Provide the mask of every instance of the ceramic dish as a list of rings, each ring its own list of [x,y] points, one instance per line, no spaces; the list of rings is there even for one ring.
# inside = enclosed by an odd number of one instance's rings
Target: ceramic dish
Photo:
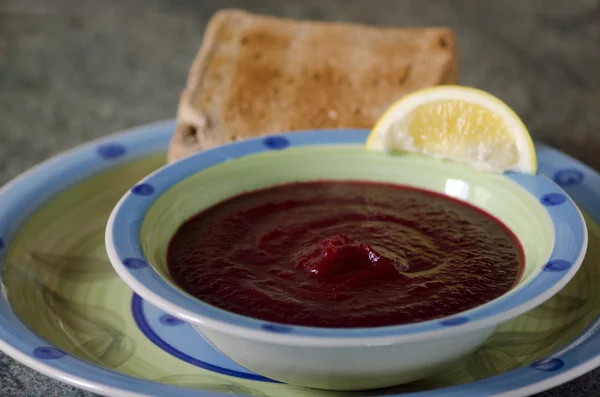
[[[244,367],[261,375],[283,382],[322,389],[353,390],[380,388],[408,382],[431,375],[442,366],[475,350],[490,336],[499,324],[537,306],[559,291],[574,275],[582,262],[587,245],[587,233],[581,213],[559,186],[543,175],[492,175],[473,170],[465,166],[408,154],[393,156],[365,151],[366,130],[323,130],[292,133],[241,141],[201,153],[162,168],[133,186],[115,208],[108,221],[106,237],[108,255],[118,274],[140,296],[175,317],[189,322],[223,353]],[[373,328],[335,329],[298,326],[270,323],[231,313],[207,304],[187,294],[171,282],[166,264],[167,247],[172,235],[184,221],[200,211],[239,193],[288,182],[324,179],[382,181],[418,187],[446,194],[481,207],[504,222],[515,234],[524,248],[526,267],[521,281],[512,291],[489,303],[450,317],[414,324]]]
[[[402,397],[527,396],[559,385],[600,366],[600,335],[598,329],[600,309],[600,237],[600,175],[575,160],[548,147],[538,145],[540,172],[550,176],[574,198],[584,214],[589,232],[589,248],[582,266],[574,278],[555,296],[537,308],[502,324],[479,350],[422,381],[389,389],[360,392],[328,392],[277,383],[246,370],[219,353],[188,325],[169,315],[135,295],[115,273],[105,253],[104,232],[109,214],[123,193],[137,181],[164,164],[165,154],[175,123],[165,122],[141,127],[79,147],[46,162],[23,175],[0,190],[0,261],[3,296],[0,300],[0,349],[34,369],[59,380],[102,395],[129,396],[215,397],[228,395],[286,397]]]

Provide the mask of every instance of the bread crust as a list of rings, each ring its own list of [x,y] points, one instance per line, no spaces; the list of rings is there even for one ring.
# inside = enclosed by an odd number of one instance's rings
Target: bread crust
[[[178,125],[169,148],[168,161],[172,162],[202,150],[240,139],[287,131],[322,128],[369,128],[390,104],[407,93],[428,86],[456,83],[460,74],[455,34],[448,28],[415,28],[407,29],[368,26],[348,23],[295,20],[259,15],[236,9],[226,9],[218,12],[211,18],[205,32],[202,45],[190,69],[186,86],[181,94],[177,116]]]

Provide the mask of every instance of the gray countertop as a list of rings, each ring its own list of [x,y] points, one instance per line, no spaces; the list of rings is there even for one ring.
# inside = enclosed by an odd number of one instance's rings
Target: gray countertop
[[[448,25],[457,32],[462,61],[462,83],[486,89],[502,98],[520,114],[536,139],[552,144],[600,171],[600,2],[595,0],[480,1],[470,0],[441,1],[427,0],[402,1],[314,0],[295,1],[265,0],[230,1],[220,0],[184,1],[144,0],[1,0],[0,8],[0,184],[54,154],[99,136],[139,124],[172,117],[191,62],[198,48],[205,23],[214,11],[223,7],[237,7],[284,16],[405,26]],[[92,396],[88,393],[49,379],[0,354],[0,396]],[[596,371],[538,396],[600,396],[600,371]]]

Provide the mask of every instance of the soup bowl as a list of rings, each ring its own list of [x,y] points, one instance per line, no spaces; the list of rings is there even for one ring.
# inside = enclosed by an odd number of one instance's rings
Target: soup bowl
[[[106,246],[110,260],[120,277],[140,296],[166,312],[189,323],[219,350],[236,362],[252,371],[275,380],[315,388],[343,390],[356,390],[391,386],[424,378],[442,366],[474,351],[492,334],[498,325],[539,305],[559,291],[576,273],[583,259],[587,245],[587,230],[578,208],[563,190],[543,175],[503,174],[484,173],[459,164],[441,161],[414,154],[392,154],[368,152],[363,146],[368,130],[320,130],[284,134],[241,141],[203,152],[161,168],[131,188],[113,210],[106,228]],[[404,325],[363,328],[323,328],[274,323],[233,313],[208,304],[186,293],[172,281],[167,266],[167,250],[171,237],[184,222],[200,211],[240,193],[294,181],[325,180],[377,181],[410,186],[440,193],[469,203],[496,217],[509,228],[522,245],[526,263],[519,283],[502,296],[478,307],[442,318]]]

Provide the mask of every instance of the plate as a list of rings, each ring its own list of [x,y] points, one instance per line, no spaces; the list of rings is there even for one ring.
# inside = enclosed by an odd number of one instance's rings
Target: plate
[[[589,239],[588,254],[578,274],[561,292],[541,306],[501,326],[479,351],[439,372],[435,377],[391,389],[366,392],[329,392],[281,384],[252,373],[223,356],[192,330],[190,326],[152,306],[131,292],[113,271],[104,249],[104,228],[111,210],[121,196],[140,179],[163,164],[167,145],[175,125],[172,120],[138,128],[81,146],[43,163],[14,180],[0,191],[0,265],[2,269],[2,298],[0,302],[0,348],[12,357],[38,371],[81,388],[109,396],[217,396],[233,394],[251,396],[349,396],[458,397],[467,395],[524,396],[556,386],[600,366],[600,291],[594,287],[600,280],[600,206],[595,205],[600,199],[600,175],[575,160],[549,147],[538,145],[540,171],[551,177],[574,198],[584,213],[588,225]]]

